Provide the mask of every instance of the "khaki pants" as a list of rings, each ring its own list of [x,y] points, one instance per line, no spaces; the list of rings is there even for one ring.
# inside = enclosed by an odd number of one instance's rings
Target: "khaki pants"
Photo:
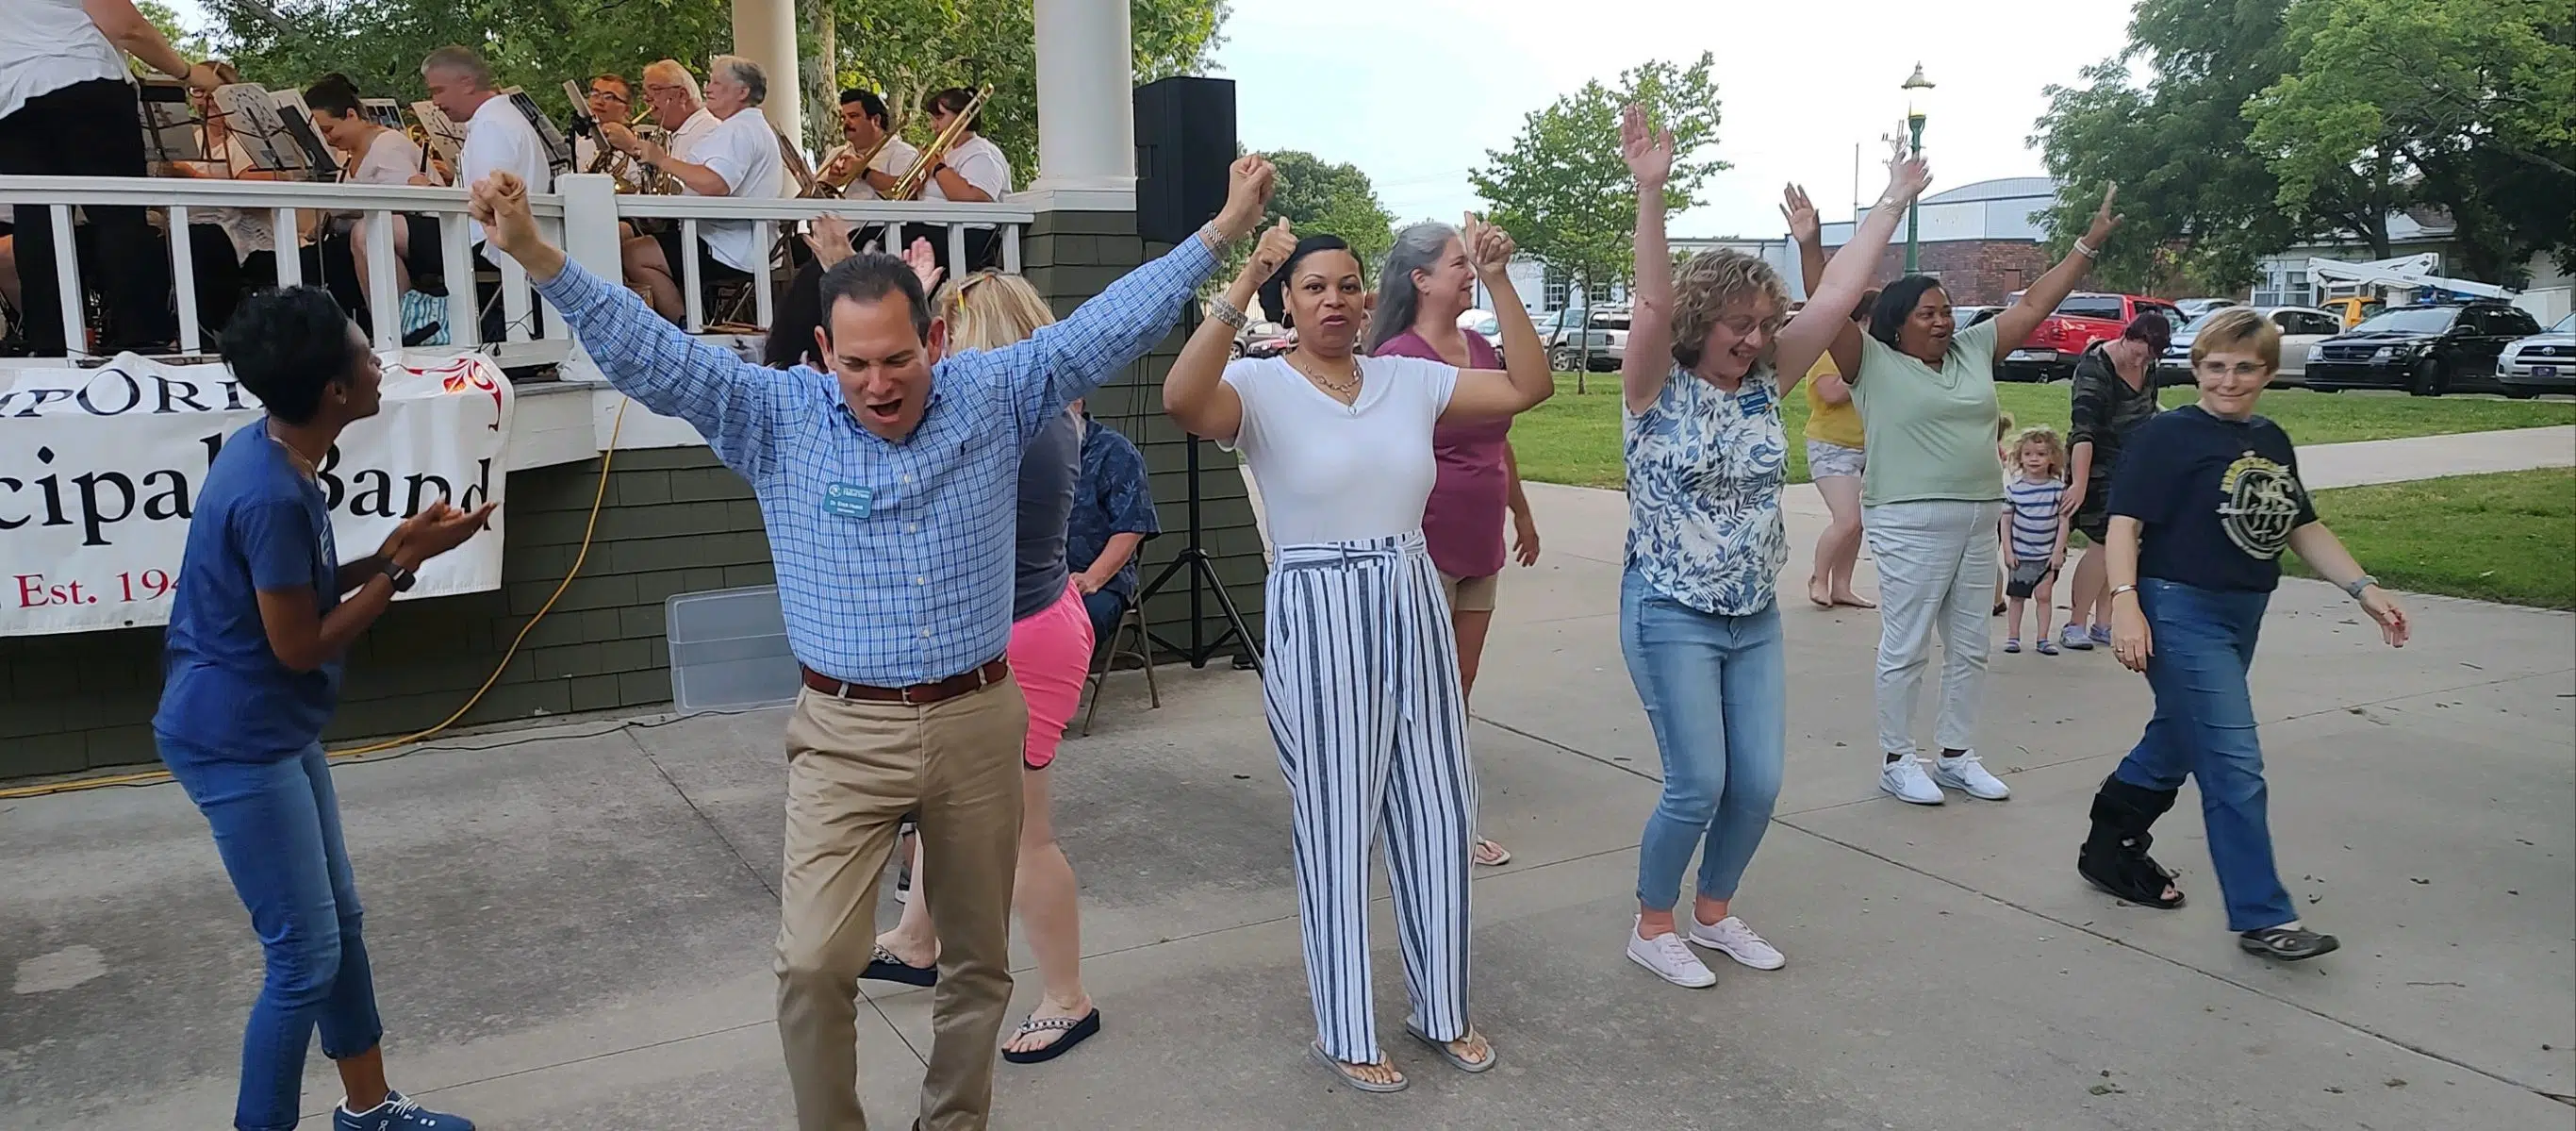
[[[1012,990],[1007,943],[1022,802],[1021,751],[1028,723],[1025,702],[1015,679],[927,706],[852,702],[808,692],[800,697],[786,732],[789,767],[780,934],[777,942],[778,1022],[801,1131],[861,1131],[866,1125],[858,1097],[855,1034],[857,982],[873,951],[877,883],[906,813],[917,813],[925,859],[915,898],[926,898],[942,949],[933,1006],[935,1039],[923,1086],[919,1126],[930,1131],[966,1131],[987,1126],[997,1036]]]

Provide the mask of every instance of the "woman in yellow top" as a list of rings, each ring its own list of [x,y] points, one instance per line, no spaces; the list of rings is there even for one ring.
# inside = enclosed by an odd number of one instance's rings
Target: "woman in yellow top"
[[[1804,431],[1810,477],[1831,512],[1831,522],[1817,543],[1808,589],[1809,600],[1819,608],[1842,606],[1874,608],[1876,603],[1854,594],[1852,577],[1863,534],[1860,498],[1864,463],[1863,421],[1852,402],[1849,388],[1828,354],[1819,358],[1806,377],[1805,392],[1810,412]],[[1876,290],[1865,293],[1852,316],[1863,321],[1876,302]],[[1820,249],[1806,259],[1821,265]]]

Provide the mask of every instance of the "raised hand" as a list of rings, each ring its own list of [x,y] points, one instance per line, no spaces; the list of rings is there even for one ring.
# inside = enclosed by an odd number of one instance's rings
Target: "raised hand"
[[[1674,143],[1671,131],[1650,134],[1643,109],[1632,103],[1623,109],[1621,123],[1621,155],[1640,186],[1661,187],[1668,179],[1674,156]]]
[[[1795,184],[1789,184],[1784,189],[1782,212],[1794,240],[1802,244],[1817,242],[1822,238],[1819,213],[1803,188]]]
[[[1461,241],[1468,254],[1471,267],[1479,276],[1486,276],[1506,270],[1517,247],[1509,234],[1471,211],[1464,215],[1460,231]]]
[[[484,226],[492,242],[514,258],[525,260],[521,253],[541,244],[542,238],[536,227],[528,200],[526,184],[514,173],[498,170],[470,187],[469,209],[474,218]]]
[[[2124,217],[2114,212],[2117,190],[2116,182],[2106,186],[2106,192],[2087,233],[2086,243],[2097,250],[2101,248],[2103,241],[2123,222]]]
[[[925,294],[935,292],[944,273],[937,263],[936,253],[926,237],[916,237],[906,248],[902,257],[907,265],[911,267],[922,286]]]
[[[1919,154],[1891,162],[1889,181],[1880,203],[1884,205],[1906,206],[1914,202],[1931,182],[1932,173],[1928,164]]]
[[[1229,185],[1227,201],[1212,223],[1221,238],[1228,241],[1241,238],[1254,230],[1265,213],[1275,185],[1277,171],[1268,159],[1258,154],[1249,154],[1235,161],[1229,171]]]
[[[850,239],[852,229],[847,220],[837,215],[828,213],[817,216],[810,224],[805,240],[821,269],[828,270],[854,255]]]
[[[1266,280],[1282,266],[1293,252],[1298,238],[1292,229],[1289,220],[1283,216],[1271,227],[1262,233],[1245,266],[1245,274],[1252,279]]]

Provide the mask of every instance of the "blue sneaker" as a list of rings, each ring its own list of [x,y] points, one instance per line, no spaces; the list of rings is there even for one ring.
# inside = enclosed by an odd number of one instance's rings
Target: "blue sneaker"
[[[474,1131],[473,1123],[463,1117],[429,1111],[398,1092],[389,1091],[384,1102],[364,1113],[352,1113],[344,1106],[334,1108],[333,1131]]]
[[[2060,639],[2060,647],[2071,650],[2091,650],[2094,645],[2093,641],[2082,628],[2071,624],[2063,628]]]
[[[2109,646],[2112,642],[2112,636],[2110,630],[2104,626],[2097,624],[2089,628],[2089,638],[2094,645]]]

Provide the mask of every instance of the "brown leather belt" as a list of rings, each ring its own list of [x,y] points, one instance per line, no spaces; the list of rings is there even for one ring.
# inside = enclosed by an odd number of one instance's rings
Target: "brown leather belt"
[[[1006,658],[996,658],[974,669],[940,681],[897,688],[882,687],[848,683],[807,668],[801,668],[805,685],[814,691],[845,700],[925,705],[958,697],[1001,682],[1009,677],[1010,669]]]

